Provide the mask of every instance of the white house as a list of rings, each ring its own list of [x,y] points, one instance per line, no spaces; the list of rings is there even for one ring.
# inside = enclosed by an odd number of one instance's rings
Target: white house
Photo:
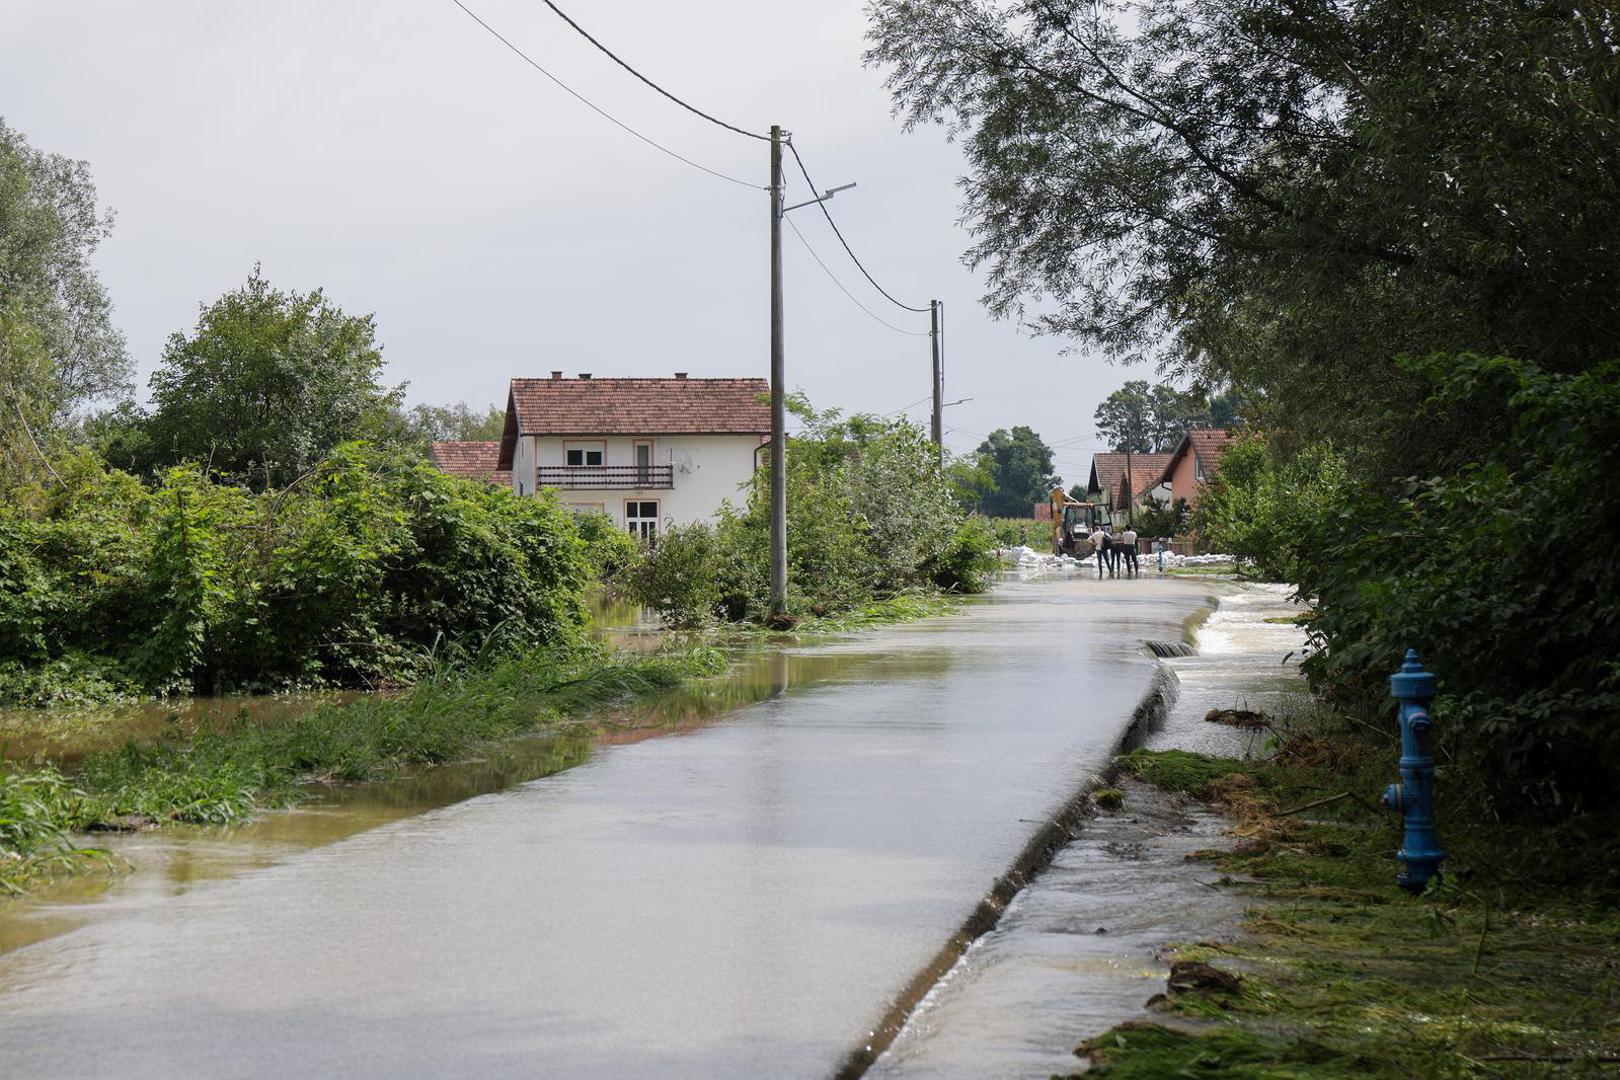
[[[530,496],[543,487],[556,488],[563,503],[577,512],[604,512],[632,533],[652,537],[663,522],[680,524],[713,518],[724,499],[743,502],[770,430],[767,380],[744,378],[689,378],[682,372],[671,378],[594,378],[588,372],[571,379],[554,370],[548,378],[511,380],[503,438],[498,444],[434,443],[431,457],[447,471],[503,479],[509,474],[514,492]]]

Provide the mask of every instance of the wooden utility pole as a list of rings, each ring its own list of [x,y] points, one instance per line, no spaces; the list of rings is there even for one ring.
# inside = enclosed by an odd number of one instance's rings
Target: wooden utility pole
[[[783,216],[782,129],[778,124],[770,128],[770,275],[771,429],[770,462],[771,501],[769,617],[778,618],[785,616],[787,584],[785,422],[785,372],[783,312],[782,220]]]
[[[943,401],[940,329],[939,320],[940,302],[932,299],[929,306],[932,361],[932,398],[931,437],[936,447],[941,466],[943,466],[942,416]]]
[[[1127,464],[1126,487],[1126,520],[1127,526],[1131,526],[1134,515],[1134,479],[1132,465],[1132,453],[1128,448],[1126,452]]]

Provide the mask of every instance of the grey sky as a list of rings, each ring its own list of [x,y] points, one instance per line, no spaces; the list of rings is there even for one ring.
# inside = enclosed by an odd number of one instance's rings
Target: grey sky
[[[608,375],[765,375],[768,371],[767,196],[693,171],[618,130],[526,66],[447,0],[144,0],[12,0],[0,25],[0,114],[40,149],[87,159],[118,226],[97,260],[145,383],[168,333],[193,325],[199,304],[242,282],[255,260],[281,288],[321,287],[348,312],[375,312],[391,381],[409,380],[412,401],[496,402],[510,377],[560,369]],[[1031,338],[983,315],[978,278],[959,263],[969,238],[956,223],[961,154],[936,131],[901,133],[877,73],[862,68],[863,0],[657,2],[653,0],[571,0],[561,5],[629,61],[697,105],[751,130],[787,126],[820,185],[860,182],[830,207],[869,269],[902,300],[947,302],[947,399],[975,398],[946,412],[951,449],[969,451],[993,428],[1027,422],[1055,445],[1062,475],[1081,480],[1096,442],[1091,415],[1098,401],[1127,378],[1152,376],[1083,356],[1060,357],[1061,342]],[[927,338],[901,336],[875,323],[836,290],[789,231],[785,240],[789,379],[820,405],[887,413],[928,394]],[[536,0],[464,0],[470,7],[564,81],[631,126],[708,166],[764,183],[768,148],[682,113],[599,55]],[[806,207],[792,218],[844,284],[883,319],[922,332],[927,320],[890,307],[860,279],[817,212]]]

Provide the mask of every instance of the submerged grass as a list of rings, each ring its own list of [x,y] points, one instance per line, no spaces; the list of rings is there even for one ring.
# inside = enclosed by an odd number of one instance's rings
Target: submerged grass
[[[11,892],[48,872],[72,869],[98,856],[70,846],[67,832],[174,822],[222,824],[244,819],[263,807],[288,803],[308,782],[350,782],[374,779],[402,766],[439,764],[465,757],[483,743],[536,731],[558,730],[584,722],[590,711],[724,670],[725,661],[716,649],[701,647],[648,656],[613,655],[596,646],[577,644],[518,652],[471,666],[446,660],[408,692],[319,706],[288,722],[267,726],[250,723],[244,714],[222,729],[204,729],[85,756],[69,778],[50,767],[0,774],[0,882]]]
[[[1223,872],[1220,881],[1256,896],[1239,941],[1181,946],[1176,959],[1207,961],[1243,976],[1238,991],[1172,994],[1164,1006],[1192,1031],[1139,1022],[1119,1026],[1085,1043],[1098,1077],[1438,1077],[1608,1075],[1620,1064],[1620,917],[1612,874],[1620,841],[1613,822],[1583,822],[1550,830],[1471,819],[1467,793],[1443,790],[1439,825],[1450,854],[1447,880],[1414,898],[1393,884],[1400,821],[1374,804],[1375,794],[1393,774],[1395,754],[1319,722],[1282,729],[1272,758],[1262,762],[1215,758],[1179,751],[1138,751],[1120,760],[1120,769],[1166,788],[1218,803],[1231,814],[1238,842],[1232,852],[1208,853]],[[1566,843],[1574,835],[1587,839],[1586,847]]]

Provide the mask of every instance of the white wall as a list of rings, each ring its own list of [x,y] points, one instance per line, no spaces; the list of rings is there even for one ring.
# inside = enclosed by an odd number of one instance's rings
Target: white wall
[[[514,448],[512,476],[513,491],[520,495],[531,496],[536,494],[535,481],[534,439],[526,437],[519,437]]]
[[[557,489],[564,506],[598,504],[622,527],[625,522],[624,502],[659,500],[661,520],[679,524],[712,519],[726,498],[739,506],[747,501],[746,486],[753,476],[760,436],[675,435],[646,437],[653,443],[653,464],[673,466],[673,489]],[[604,466],[634,466],[634,443],[642,440],[626,436],[568,437],[526,436],[519,439],[520,454],[514,454],[514,488],[522,477],[526,486],[532,486],[535,467],[566,465],[565,446],[605,444]]]

